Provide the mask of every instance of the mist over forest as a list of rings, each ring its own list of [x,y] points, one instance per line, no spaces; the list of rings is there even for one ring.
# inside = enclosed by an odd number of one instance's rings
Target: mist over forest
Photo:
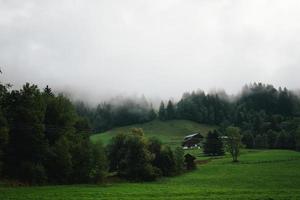
[[[0,199],[28,200],[33,199],[129,199],[275,199],[300,199],[300,22],[300,0],[294,0],[120,0],[0,0]]]

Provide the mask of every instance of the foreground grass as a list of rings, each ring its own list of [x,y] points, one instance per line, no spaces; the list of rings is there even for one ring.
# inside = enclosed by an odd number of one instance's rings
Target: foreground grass
[[[240,162],[235,164],[232,163],[229,157],[214,160],[207,164],[199,166],[197,170],[177,177],[160,179],[159,181],[150,183],[121,183],[107,184],[102,186],[88,185],[60,186],[32,187],[10,188],[0,187],[0,200],[12,199],[21,200],[26,199],[30,200],[37,199],[47,200],[58,199],[72,200],[107,199],[111,200],[118,199],[131,200],[138,199],[142,200],[147,199],[220,199],[263,199],[270,200],[295,199],[300,199],[300,153],[292,151],[280,150],[270,150],[266,151],[244,151],[240,158]]]
[[[144,131],[146,136],[151,137],[156,137],[160,139],[163,143],[172,146],[180,146],[182,141],[185,136],[195,132],[199,132],[206,136],[208,131],[217,128],[214,126],[199,124],[191,121],[185,120],[172,120],[163,122],[158,120],[155,120],[147,123],[132,125],[113,129],[109,131],[103,133],[97,134],[91,136],[91,140],[95,142],[95,141],[100,140],[106,145],[110,139],[114,136],[119,133],[125,133],[129,132],[133,128],[142,128]]]

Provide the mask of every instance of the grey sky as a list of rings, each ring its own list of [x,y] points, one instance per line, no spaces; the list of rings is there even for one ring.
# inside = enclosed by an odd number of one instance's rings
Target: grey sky
[[[17,86],[27,81],[43,86],[47,84],[56,90],[67,90],[81,96],[95,99],[122,94],[168,98],[173,97],[178,98],[183,92],[199,89],[207,90],[223,88],[230,93],[238,92],[244,84],[257,81],[284,86],[294,89],[300,87],[300,0],[150,0],[34,0],[0,0],[0,65],[4,74],[2,78]]]

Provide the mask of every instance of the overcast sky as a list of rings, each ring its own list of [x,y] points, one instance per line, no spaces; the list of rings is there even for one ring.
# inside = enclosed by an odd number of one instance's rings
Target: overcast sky
[[[57,91],[64,90],[81,96],[95,99],[122,94],[167,98],[172,97],[179,98],[183,92],[200,89],[207,91],[223,88],[229,93],[237,93],[245,83],[261,81],[279,86],[286,86],[292,89],[300,88],[300,0],[131,0],[0,0],[0,65],[3,72],[1,79],[18,87],[25,82],[37,83],[41,88],[48,84]]]

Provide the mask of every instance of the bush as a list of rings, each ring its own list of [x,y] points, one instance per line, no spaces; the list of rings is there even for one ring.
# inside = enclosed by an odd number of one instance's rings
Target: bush
[[[181,172],[183,167],[183,152],[181,149],[177,149],[175,155],[170,147],[162,145],[160,141],[155,138],[151,138],[149,139],[145,137],[141,129],[132,129],[132,132],[128,134],[119,134],[112,138],[107,148],[107,153],[109,161],[109,170],[117,172],[119,176],[130,180],[145,181],[149,181],[154,180],[161,175],[166,176],[171,176]]]
[[[105,177],[107,173],[107,159],[105,154],[105,150],[102,143],[99,140],[97,143],[92,145],[92,168],[89,175],[91,182],[95,183],[99,183],[103,182]]]
[[[183,172],[184,168],[184,152],[182,148],[178,147],[177,147],[174,152],[175,166],[175,170],[176,174],[179,174]]]
[[[158,169],[159,167],[162,172],[162,175],[165,176],[171,176],[175,174],[176,168],[175,164],[176,165],[173,153],[170,147],[168,146],[164,146],[161,151],[158,160],[159,158],[159,164]]]
[[[154,155],[148,150],[148,146],[147,139],[143,135],[142,131],[138,129],[133,129],[130,134],[119,134],[113,138],[108,146],[108,157],[110,161],[110,171],[116,171],[120,176],[130,180],[136,180],[138,181],[142,180],[147,181],[154,180],[159,174],[159,173],[156,167],[152,165],[154,159]]]

